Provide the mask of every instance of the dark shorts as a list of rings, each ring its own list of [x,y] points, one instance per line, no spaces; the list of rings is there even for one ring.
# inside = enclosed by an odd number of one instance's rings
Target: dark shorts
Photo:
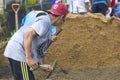
[[[95,13],[103,13],[101,14],[106,15],[107,7],[104,3],[100,3],[98,4],[94,4],[92,7],[92,12]]]
[[[30,69],[25,62],[21,62],[8,58],[8,59],[10,63],[11,69],[14,79],[15,80],[35,80],[32,70],[31,72]]]

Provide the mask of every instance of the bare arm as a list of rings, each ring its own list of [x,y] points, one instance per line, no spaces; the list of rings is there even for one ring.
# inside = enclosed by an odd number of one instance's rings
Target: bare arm
[[[27,63],[29,67],[34,67],[37,63],[34,59],[33,61],[31,54],[32,54],[31,50],[32,42],[33,39],[36,34],[37,33],[33,30],[35,29],[30,28],[25,34],[24,32],[24,45],[26,56],[26,63]]]
[[[90,4],[91,3],[87,2],[86,1],[85,6],[87,10],[87,12],[91,12],[90,8]]]
[[[24,35],[24,46],[26,54],[26,58],[31,58],[31,52],[32,40],[36,33],[35,32],[31,27]]]

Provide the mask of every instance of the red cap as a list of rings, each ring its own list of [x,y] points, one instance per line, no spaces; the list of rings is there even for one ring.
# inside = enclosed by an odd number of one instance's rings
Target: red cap
[[[68,11],[68,9],[66,5],[62,3],[57,3],[53,5],[52,4],[52,8],[48,10],[47,11],[58,16],[67,15]]]

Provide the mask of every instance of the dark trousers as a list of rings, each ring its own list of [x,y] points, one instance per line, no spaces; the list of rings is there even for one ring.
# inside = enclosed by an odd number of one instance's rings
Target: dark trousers
[[[34,76],[32,71],[28,70],[30,69],[25,62],[21,62],[8,58],[8,59],[10,63],[11,69],[14,79],[15,80],[35,80]]]
[[[107,7],[104,3],[100,3],[98,4],[94,4],[92,7],[92,12],[95,13],[103,13],[101,14],[106,15]]]

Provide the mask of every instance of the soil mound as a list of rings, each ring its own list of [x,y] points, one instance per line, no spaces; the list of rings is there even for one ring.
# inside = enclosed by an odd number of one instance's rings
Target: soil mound
[[[75,68],[86,67],[90,67],[109,66],[119,66],[120,64],[120,25],[120,21],[119,19],[115,17],[107,18],[100,14],[90,14],[90,13],[85,15],[73,14],[68,14],[67,19],[66,17],[66,22],[62,25],[63,31],[59,34],[58,39],[56,42],[52,43],[52,44],[49,48],[45,58],[46,63],[52,63],[56,58],[58,61],[58,67],[68,67]],[[2,64],[7,63],[7,59],[3,57],[4,46],[3,48],[0,48],[0,57],[1,61],[0,64]]]
[[[67,17],[66,21],[62,26],[63,30],[59,35],[57,42],[54,42],[49,48],[45,58],[46,59],[46,63],[51,63],[56,59],[58,59],[58,67],[68,67],[75,68],[86,67],[90,67],[109,66],[116,66],[120,65],[120,26],[120,21],[119,19],[114,17],[108,18],[107,18],[100,14],[88,14],[84,15],[74,14],[69,14]]]
[[[45,57],[46,61],[45,63],[52,64],[56,58],[58,60],[57,67],[51,76],[50,79],[55,80],[100,80],[113,80],[118,79],[120,78],[119,73],[120,67],[120,21],[119,19],[114,17],[108,18],[107,18],[100,14],[88,14],[84,15],[74,14],[69,14],[67,17],[66,22],[62,25],[63,31],[59,34],[57,42],[52,43],[52,44],[49,48],[47,53]],[[4,64],[6,63],[7,64],[7,59],[3,57],[3,54],[7,41],[3,43],[5,45],[1,46],[0,44],[0,79],[1,80],[12,80],[12,76],[8,65],[6,65]],[[36,80],[45,80],[46,74],[46,72],[44,72],[40,69],[39,69],[34,72]],[[2,64],[3,64],[5,65],[1,65]],[[5,73],[8,72],[7,74]]]

